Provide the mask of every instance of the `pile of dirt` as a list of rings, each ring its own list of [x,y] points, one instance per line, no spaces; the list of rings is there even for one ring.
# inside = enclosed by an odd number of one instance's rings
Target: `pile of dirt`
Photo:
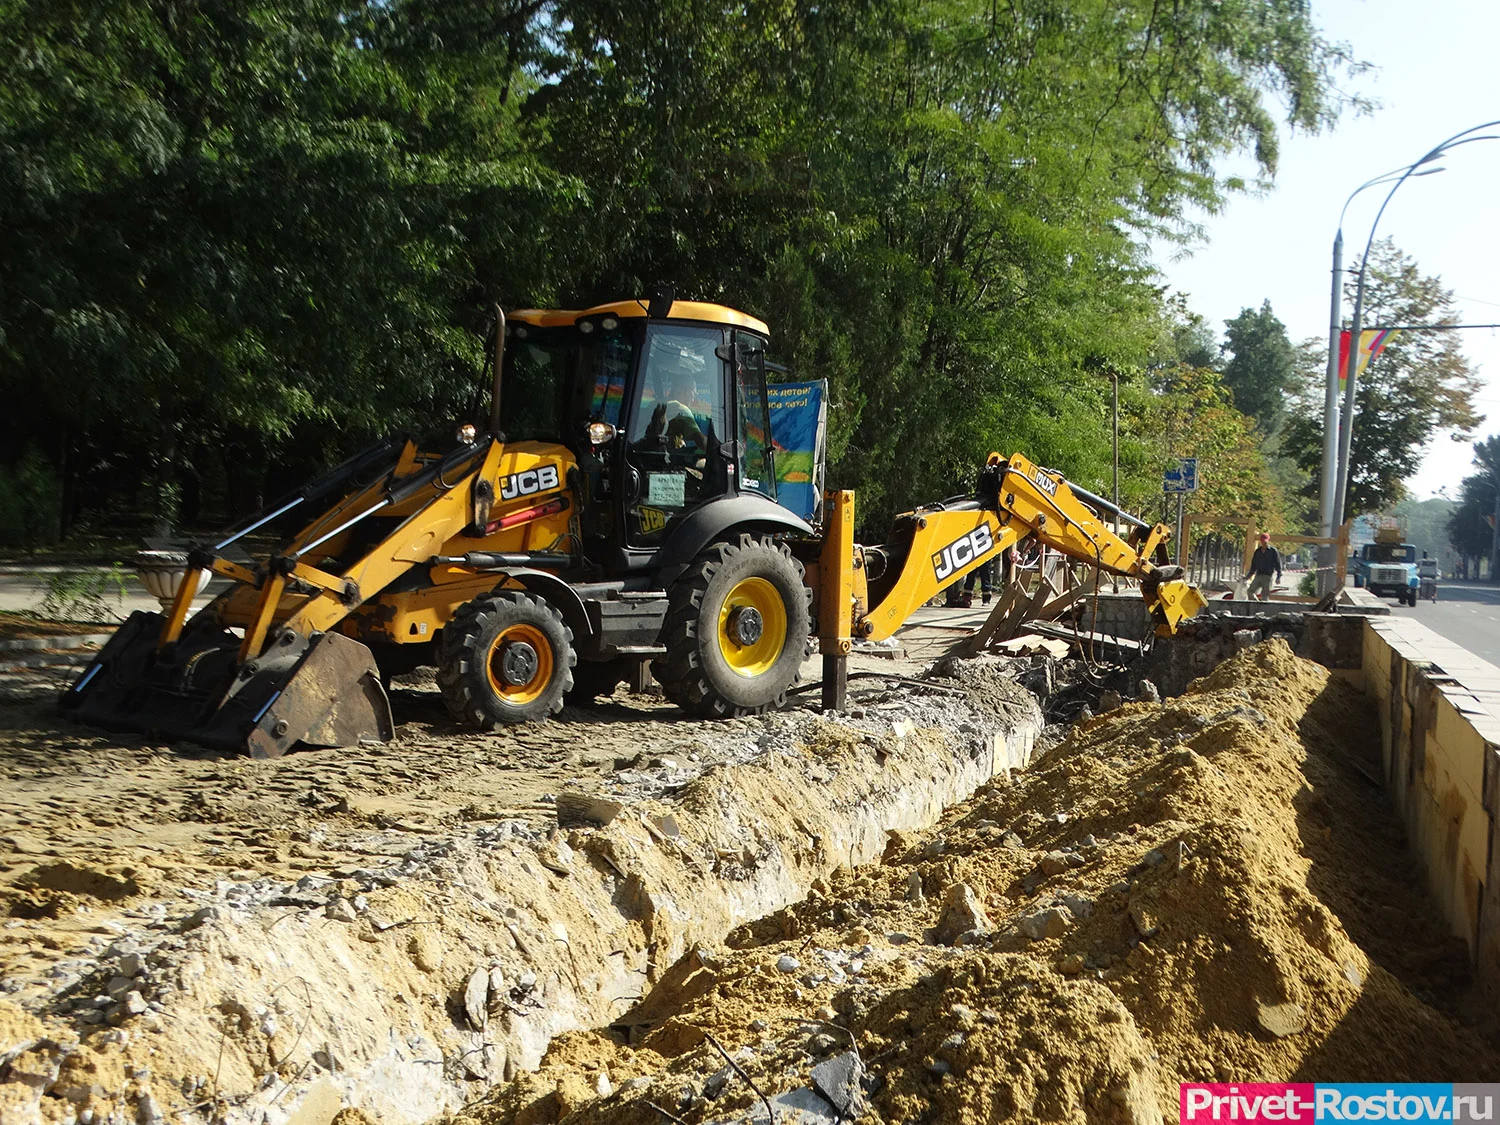
[[[612,1028],[557,1040],[539,1072],[521,1076],[454,1120],[461,1125],[638,1125],[726,1120],[828,1120],[861,1104],[876,1122],[1161,1120],[1175,1118],[1180,1081],[1493,1081],[1500,1077],[1500,1052],[1460,1019],[1467,954],[1425,898],[1378,783],[1378,730],[1364,697],[1274,639],[1239,655],[1166,704],[1132,703],[1083,723],[1036,768],[986,788],[930,833],[891,836],[882,864],[828,878],[800,903],[733,932],[724,947],[694,949]]]

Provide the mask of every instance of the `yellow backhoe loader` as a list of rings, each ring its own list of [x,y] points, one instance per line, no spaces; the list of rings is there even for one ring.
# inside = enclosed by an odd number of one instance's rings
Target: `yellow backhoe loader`
[[[544,718],[572,699],[606,693],[645,659],[668,698],[696,717],[743,715],[783,705],[816,635],[824,656],[824,701],[841,702],[845,659],[855,638],[887,638],[928,598],[1028,535],[1108,572],[1138,577],[1159,629],[1169,631],[1204,603],[1175,570],[1154,565],[1168,532],[1129,517],[1022,456],[990,456],[975,499],[920,509],[897,518],[890,542],[879,549],[855,545],[852,493],[828,493],[818,528],[777,504],[766,386],[767,325],[738,311],[659,294],[649,302],[625,301],[580,311],[497,312],[490,415],[486,426],[465,424],[447,452],[425,451],[411,440],[383,442],[287,497],[212,546],[200,547],[168,613],[134,613],[64,695],[62,710],[94,726],[144,731],[273,758],[295,745],[343,746],[393,737],[387,678],[420,666],[435,666],[443,698],[455,719],[480,728]],[[311,516],[274,554],[247,568],[222,556],[226,548],[249,533],[304,511]],[[233,580],[232,588],[191,617],[201,568]],[[1121,538],[1100,513],[1130,525]]]

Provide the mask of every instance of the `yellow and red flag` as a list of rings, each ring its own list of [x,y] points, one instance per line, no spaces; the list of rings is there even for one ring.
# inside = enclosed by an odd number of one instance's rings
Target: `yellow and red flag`
[[[1356,375],[1362,377],[1371,360],[1381,352],[1399,330],[1389,329],[1375,329],[1361,331],[1360,346],[1356,361],[1357,366]],[[1349,346],[1352,333],[1345,329],[1340,335],[1338,375],[1340,394],[1344,393],[1347,379]]]

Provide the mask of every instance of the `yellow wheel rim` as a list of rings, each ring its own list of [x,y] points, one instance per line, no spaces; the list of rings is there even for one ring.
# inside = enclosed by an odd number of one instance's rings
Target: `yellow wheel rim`
[[[550,683],[553,672],[553,656],[550,644],[542,631],[531,624],[514,624],[502,630],[491,645],[486,666],[489,682],[496,695],[508,703],[518,706],[523,706],[539,698]],[[534,668],[523,683],[512,683],[506,672],[507,658],[512,646],[527,645],[534,654]],[[518,660],[512,653],[510,664],[513,670]]]
[[[750,678],[764,674],[776,664],[784,649],[788,630],[786,608],[775,586],[764,578],[754,577],[741,581],[730,590],[720,609],[717,636],[720,652],[728,666],[737,674]],[[758,619],[758,634],[755,627]]]

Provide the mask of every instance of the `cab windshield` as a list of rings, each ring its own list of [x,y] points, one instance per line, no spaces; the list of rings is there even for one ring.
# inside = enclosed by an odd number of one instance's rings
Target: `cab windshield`
[[[570,444],[578,439],[585,422],[600,421],[621,425],[626,385],[636,352],[635,335],[625,324],[615,330],[584,333],[572,326],[541,328],[517,322],[508,328],[501,389],[501,429],[508,441],[537,441]]]
[[[1392,563],[1397,564],[1414,562],[1416,553],[1414,546],[1407,544],[1378,544],[1370,544],[1368,557],[1372,561],[1382,563]]]

